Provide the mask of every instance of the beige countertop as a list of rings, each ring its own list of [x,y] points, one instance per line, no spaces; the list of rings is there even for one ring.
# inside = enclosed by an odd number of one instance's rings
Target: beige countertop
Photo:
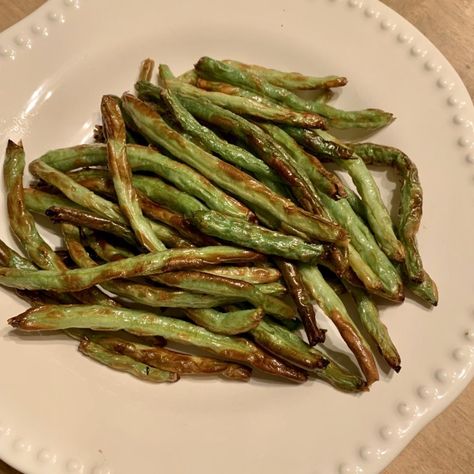
[[[474,460],[474,383],[471,383],[459,398],[445,411],[433,421],[427,425],[388,467],[383,474],[467,474],[473,472]],[[406,18],[430,39],[448,59],[460,75],[472,97],[474,93],[474,0],[381,0]],[[42,4],[44,0],[0,0],[0,31],[15,23]],[[18,474],[18,472],[0,461],[0,474]]]

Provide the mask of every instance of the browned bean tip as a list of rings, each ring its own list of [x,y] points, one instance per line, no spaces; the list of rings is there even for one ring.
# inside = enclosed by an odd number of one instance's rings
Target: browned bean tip
[[[331,320],[333,321],[341,335],[355,356],[366,379],[368,388],[373,383],[379,380],[379,375],[375,360],[372,353],[367,349],[364,346],[363,342],[358,335],[354,332],[354,328],[347,324],[337,310],[332,310],[330,316]]]
[[[275,259],[276,264],[280,270],[284,280],[296,306],[297,310],[302,322],[308,339],[309,345],[313,346],[321,342],[324,342],[326,330],[321,329],[317,326],[315,313],[308,290],[307,290],[303,281],[297,270],[297,266],[292,263],[279,259]]]
[[[126,132],[119,106],[119,100],[116,96],[108,95],[103,95],[101,102],[101,108],[103,124],[103,129],[107,139],[116,139],[124,143],[126,140]]]
[[[36,307],[31,308],[20,314],[7,320],[8,324],[14,328],[25,329],[30,329],[34,330],[37,329],[41,329],[41,327],[37,327],[34,322],[28,321],[28,316],[35,311]]]
[[[348,247],[339,247],[333,244],[325,244],[325,252],[320,258],[320,263],[328,268],[334,272],[337,276],[342,277],[346,272],[349,268],[348,253]]]
[[[95,143],[105,143],[106,139],[105,140],[104,130],[102,125],[96,124],[94,127],[93,134],[93,138]]]
[[[154,60],[150,58],[146,58],[141,62],[139,73],[138,80],[149,81],[151,81],[155,64]]]
[[[235,365],[229,365],[224,371],[221,375],[226,378],[234,380],[245,381],[249,381],[253,372],[250,368],[233,364]]]

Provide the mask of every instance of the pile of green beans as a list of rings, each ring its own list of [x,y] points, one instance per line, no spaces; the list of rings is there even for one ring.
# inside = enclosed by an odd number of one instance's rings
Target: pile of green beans
[[[398,373],[402,360],[378,312],[376,297],[401,304],[406,294],[434,307],[439,299],[436,285],[423,266],[416,240],[422,213],[422,190],[416,165],[401,150],[373,143],[345,143],[337,137],[337,129],[377,129],[390,125],[393,115],[377,108],[346,112],[329,104],[334,89],[345,86],[347,78],[336,75],[318,77],[203,56],[192,70],[176,77],[165,63],[159,66],[158,83],[151,82],[155,64],[150,58],[142,62],[135,87],[136,94],[104,95],[100,105],[102,124],[94,128],[94,143],[52,150],[30,163],[29,169],[36,180],[24,189],[25,152],[22,145],[9,140],[3,168],[10,228],[24,256],[0,240],[0,284],[16,291],[32,307],[7,322],[22,331],[62,331],[79,342],[79,352],[103,365],[153,383],[174,382],[189,376],[218,376],[237,381],[249,381],[253,370],[299,384],[313,377],[347,393],[365,391],[380,378],[373,347],[377,347],[382,362]],[[402,182],[398,219],[394,223],[367,165],[396,168]],[[325,350],[325,342],[333,336],[315,315],[318,308],[333,323],[359,367],[346,367],[335,360],[348,360],[344,355]],[[33,216],[47,216],[56,226],[66,249],[55,250],[41,237]],[[168,341],[188,347],[186,353],[165,347]],[[356,192],[346,185],[339,169],[348,173]],[[312,99],[303,98],[302,90],[314,92]],[[343,292],[354,303],[346,306]]]

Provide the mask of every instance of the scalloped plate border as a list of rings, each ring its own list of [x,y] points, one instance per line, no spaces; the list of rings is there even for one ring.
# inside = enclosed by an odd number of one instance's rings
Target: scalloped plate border
[[[362,443],[357,450],[357,463],[342,462],[335,466],[335,472],[342,474],[362,473],[384,468],[428,422],[441,412],[458,396],[471,380],[474,355],[474,329],[466,327],[459,339],[458,346],[453,348],[449,358],[432,375],[430,383],[414,387],[413,394],[400,401],[394,410],[397,422],[390,424],[382,424],[375,430],[380,446],[370,446]],[[406,50],[433,79],[440,93],[444,95],[452,123],[456,130],[460,158],[474,166],[474,109],[467,90],[455,70],[431,42],[410,23],[388,7],[377,0],[324,0],[329,2],[345,4],[357,14],[377,23],[384,32],[393,36],[394,41]],[[48,38],[49,43],[53,44],[55,30],[65,24],[68,17],[81,7],[81,0],[49,0],[28,16],[0,34],[0,66],[3,61],[12,61],[36,47],[39,38]],[[2,425],[0,419],[0,442],[3,446],[0,457],[17,469],[30,469],[35,464],[39,472],[48,472],[48,467],[57,464],[57,453],[44,447],[34,447],[12,428]],[[69,456],[61,472],[72,474],[88,472],[92,474],[111,474],[111,470],[101,463],[89,467],[73,456]],[[420,416],[422,421],[418,431],[412,429],[404,430],[401,425]],[[428,405],[432,405],[429,418],[426,414]],[[26,454],[30,459],[25,461]],[[474,318],[473,310],[470,318]],[[387,449],[392,444],[392,450]]]

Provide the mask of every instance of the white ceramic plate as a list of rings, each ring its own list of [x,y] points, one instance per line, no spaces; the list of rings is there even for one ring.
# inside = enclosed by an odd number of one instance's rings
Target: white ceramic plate
[[[316,381],[303,386],[255,381],[246,385],[215,380],[184,380],[172,386],[151,386],[102,367],[77,354],[73,342],[54,337],[20,337],[11,335],[5,318],[21,311],[24,305],[5,292],[0,295],[4,315],[0,326],[0,456],[20,470],[35,473],[150,473],[163,472],[288,473],[375,472],[381,470],[421,428],[457,396],[472,377],[473,310],[472,301],[473,108],[468,94],[456,73],[434,46],[406,21],[376,0],[256,1],[225,2],[211,0],[172,2],[144,0],[132,2],[53,0],[0,36],[0,147],[3,151],[7,137],[23,140],[30,160],[48,149],[89,140],[102,93],[119,93],[132,87],[140,59],[149,56],[170,64],[177,73],[186,70],[201,55],[227,57],[311,73],[341,73],[351,80],[337,103],[346,108],[380,107],[394,112],[399,119],[391,126],[372,139],[402,148],[417,162],[425,194],[425,211],[419,239],[426,266],[438,283],[441,295],[439,308],[431,312],[410,300],[400,307],[385,307],[381,313],[403,357],[403,370],[398,376],[386,375],[364,396],[346,395]],[[396,185],[381,172],[377,178],[388,196]],[[0,220],[2,239],[9,235],[5,217]]]

